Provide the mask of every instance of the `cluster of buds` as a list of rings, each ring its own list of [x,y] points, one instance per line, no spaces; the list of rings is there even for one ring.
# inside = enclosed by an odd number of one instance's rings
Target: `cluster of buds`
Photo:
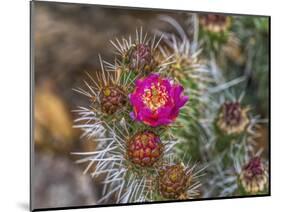
[[[247,112],[249,111],[249,107],[243,108],[242,108],[239,102],[225,102],[221,107],[220,111],[218,116],[217,125],[221,131],[229,135],[234,134],[239,134],[245,131],[246,128],[249,123],[249,120]]]
[[[254,157],[244,166],[240,174],[239,178],[244,189],[247,193],[253,194],[264,191],[267,185],[268,179],[268,175],[266,169],[264,165],[259,157]]]
[[[143,193],[149,193],[144,191],[149,179],[158,180],[156,194],[160,193],[163,199],[185,199],[198,195],[197,189],[200,185],[198,181],[191,185],[192,169],[187,170],[183,165],[168,165],[163,168],[163,164],[170,164],[166,161],[171,161],[171,149],[175,144],[173,135],[167,130],[168,126],[175,122],[189,98],[185,93],[184,88],[175,78],[171,76],[169,71],[170,65],[169,56],[160,57],[161,51],[156,49],[162,39],[156,42],[155,37],[146,41],[146,36],[137,34],[134,44],[130,38],[121,42],[116,38],[117,43],[112,43],[117,50],[119,57],[115,65],[101,61],[102,75],[95,78],[90,77],[93,84],[85,83],[89,91],[79,90],[77,91],[93,99],[94,106],[85,110],[83,106],[79,111],[82,117],[78,119],[83,121],[81,127],[85,129],[85,135],[98,135],[96,139],[99,144],[96,151],[92,152],[93,156],[87,170],[95,161],[97,170],[93,176],[97,176],[101,173],[107,173],[109,194],[118,193],[118,201],[125,199],[133,192],[132,196],[139,201],[147,198],[138,189],[143,188]],[[165,142],[161,141],[160,137],[165,138]],[[117,176],[115,170],[120,170]],[[188,60],[184,62],[189,66]],[[133,193],[137,188],[137,194]],[[81,161],[90,160],[86,158]],[[128,179],[132,182],[127,183]]]

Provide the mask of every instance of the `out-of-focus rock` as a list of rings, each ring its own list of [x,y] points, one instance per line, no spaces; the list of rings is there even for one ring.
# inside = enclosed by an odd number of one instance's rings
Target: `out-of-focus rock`
[[[70,161],[65,158],[60,156],[56,156],[52,154],[43,154],[37,153],[35,156],[35,167],[33,180],[34,196],[34,208],[61,207],[65,207],[87,205],[92,205],[96,204],[97,197],[96,196],[97,192],[93,182],[89,175],[82,175],[79,167]]]
[[[48,149],[50,151],[61,151],[65,152],[70,150],[73,145],[73,141],[77,136],[77,132],[72,126],[73,122],[70,114],[70,110],[65,104],[63,100],[54,90],[50,82],[41,86],[36,87],[35,96],[35,111],[34,109],[35,126],[34,133],[35,143],[38,148]]]

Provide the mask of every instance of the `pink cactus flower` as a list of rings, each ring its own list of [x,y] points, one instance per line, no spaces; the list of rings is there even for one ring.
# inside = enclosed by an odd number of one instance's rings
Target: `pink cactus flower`
[[[150,74],[149,76],[136,80],[135,85],[135,89],[129,96],[130,101],[133,107],[133,112],[130,114],[133,119],[137,121],[140,121],[150,126],[154,127],[163,125],[167,125],[171,123],[175,120],[179,113],[180,108],[188,101],[188,96],[183,96],[183,88],[181,85],[175,84],[167,78],[162,77],[158,74]]]

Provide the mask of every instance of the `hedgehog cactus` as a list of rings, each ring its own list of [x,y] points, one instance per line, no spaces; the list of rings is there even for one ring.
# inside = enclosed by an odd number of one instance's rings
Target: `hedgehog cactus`
[[[244,75],[233,79],[225,78],[217,63],[215,54],[225,41],[234,22],[228,16],[212,15],[205,16],[192,15],[193,40],[176,21],[169,17],[160,17],[162,21],[171,25],[176,29],[176,33],[164,33],[151,37],[142,34],[142,29],[136,31],[135,40],[130,35],[128,39],[123,38],[110,41],[117,53],[114,59],[114,64],[104,61],[100,57],[101,71],[95,78],[88,73],[90,81],[85,81],[86,89],[80,88],[75,91],[88,97],[92,104],[85,107],[80,107],[75,111],[79,114],[75,126],[83,130],[82,136],[97,141],[97,147],[94,151],[74,153],[83,157],[78,163],[88,163],[84,173],[94,169],[91,176],[98,181],[102,177],[103,190],[100,202],[110,203],[114,201],[120,203],[170,200],[225,196],[243,195],[243,189],[248,193],[266,192],[268,187],[268,180],[265,165],[258,159],[248,160],[262,153],[256,149],[256,140],[259,135],[258,131],[261,124],[265,122],[259,116],[255,116],[252,107],[246,105],[244,99],[245,93],[238,94],[236,85],[241,85],[245,79]],[[203,43],[199,50],[198,43]],[[221,45],[213,45],[216,41]]]
[[[82,128],[85,136],[94,137],[98,143],[96,151],[87,153],[73,153],[80,155],[89,155],[85,158],[78,161],[82,163],[90,162],[85,171],[86,173],[95,162],[95,171],[91,174],[95,178],[105,173],[105,182],[104,196],[100,201],[106,201],[111,196],[117,196],[116,202],[137,201],[153,200],[160,188],[154,186],[149,183],[157,180],[159,169],[165,164],[173,163],[174,148],[178,141],[177,137],[172,133],[171,129],[179,116],[181,109],[188,100],[184,87],[167,73],[171,63],[170,56],[165,55],[159,56],[162,52],[158,49],[161,38],[156,42],[156,36],[146,40],[146,36],[142,36],[142,28],[140,34],[137,31],[135,43],[130,36],[129,40],[123,39],[122,43],[116,38],[117,43],[111,42],[117,50],[119,59],[114,65],[104,61],[100,57],[102,72],[102,76],[97,76],[100,82],[95,81],[93,76],[89,75],[91,82],[84,82],[89,90],[75,89],[93,100],[93,106],[89,108],[81,107],[77,111],[81,117],[77,119],[77,127]],[[187,180],[183,189],[192,196],[198,195],[197,189],[201,185],[198,180],[194,181],[194,186],[187,190]],[[175,199],[188,197],[182,194],[180,196],[174,195]],[[165,196],[159,198],[165,199]],[[198,173],[202,172],[201,168]]]

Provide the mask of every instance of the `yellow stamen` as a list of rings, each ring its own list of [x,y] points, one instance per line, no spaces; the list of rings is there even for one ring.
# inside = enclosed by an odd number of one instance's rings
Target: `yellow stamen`
[[[154,111],[166,104],[168,100],[168,94],[166,90],[166,87],[160,84],[160,82],[156,83],[158,84],[152,83],[152,87],[145,89],[144,95],[143,93],[142,98],[142,99],[145,105],[153,111]]]

